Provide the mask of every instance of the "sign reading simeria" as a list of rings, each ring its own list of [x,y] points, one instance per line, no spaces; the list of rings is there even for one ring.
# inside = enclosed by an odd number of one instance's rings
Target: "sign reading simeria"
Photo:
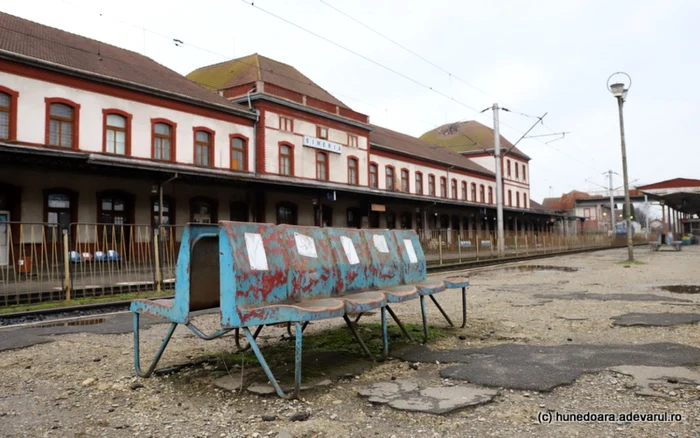
[[[337,153],[341,153],[342,147],[340,144],[334,143],[326,140],[308,136],[303,136],[303,142],[304,146],[315,148],[331,152]]]

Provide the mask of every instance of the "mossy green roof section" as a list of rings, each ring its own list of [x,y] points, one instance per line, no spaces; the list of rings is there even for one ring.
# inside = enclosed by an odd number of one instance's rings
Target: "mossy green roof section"
[[[489,151],[494,149],[494,133],[492,129],[476,121],[465,121],[446,124],[427,132],[420,136],[420,139],[430,143],[445,147],[460,153]],[[514,145],[501,135],[500,138],[500,145],[502,150],[508,150]],[[531,158],[516,147],[509,152],[527,160]]]
[[[349,109],[349,107],[290,65],[271,59],[255,53],[247,56],[199,68],[188,74],[187,78],[206,87],[217,90],[223,90],[241,85],[262,81],[289,90],[341,107]]]

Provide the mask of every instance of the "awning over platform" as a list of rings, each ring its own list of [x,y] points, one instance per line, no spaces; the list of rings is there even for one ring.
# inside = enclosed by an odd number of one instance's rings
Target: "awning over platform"
[[[700,215],[700,180],[696,179],[678,178],[638,187],[639,191],[645,194],[650,198],[661,202],[665,205],[673,209],[682,213]]]

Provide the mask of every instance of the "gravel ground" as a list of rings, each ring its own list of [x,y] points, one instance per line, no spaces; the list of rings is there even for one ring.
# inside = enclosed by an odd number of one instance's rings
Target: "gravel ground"
[[[212,365],[204,364],[169,375],[142,379],[133,378],[132,335],[103,335],[84,333],[59,336],[54,342],[0,353],[0,436],[129,437],[323,437],[368,436],[391,437],[575,436],[674,437],[700,436],[700,387],[679,384],[665,390],[667,397],[642,397],[635,395],[631,377],[607,371],[581,376],[573,385],[559,387],[548,393],[516,391],[502,387],[494,402],[441,416],[396,411],[386,406],[374,406],[357,395],[358,388],[393,377],[415,379],[426,385],[453,384],[440,379],[438,371],[449,364],[422,364],[415,369],[400,360],[389,360],[348,379],[337,380],[328,388],[312,390],[295,402],[214,388]],[[635,251],[643,264],[626,267],[618,263],[626,258],[626,250],[611,250],[560,257],[529,263],[582,268],[574,273],[549,270],[543,272],[493,269],[473,275],[469,296],[469,322],[466,328],[447,330],[447,336],[430,346],[435,349],[471,348],[508,343],[525,343],[538,345],[583,344],[632,344],[674,342],[700,348],[698,324],[669,327],[613,327],[611,317],[627,313],[700,312],[700,295],[678,294],[657,290],[657,286],[673,284],[700,284],[700,247],[694,246],[679,252],[649,252],[646,248]],[[564,412],[672,412],[684,415],[680,423],[574,423],[538,424],[537,414],[549,410]],[[161,368],[194,358],[234,351],[231,337],[208,342],[200,341],[179,327],[160,364]],[[575,299],[534,298],[538,295],[573,295],[581,298],[588,294],[647,294],[686,299],[693,302],[636,301]],[[142,332],[142,352],[151,357],[167,326],[157,325]],[[456,290],[439,295],[442,305],[457,319],[462,299]],[[417,301],[393,308],[405,322],[421,322]],[[217,315],[200,316],[197,322],[208,331],[216,330]],[[441,326],[444,322],[432,304],[428,304],[430,323]],[[284,331],[271,327],[263,332],[269,342],[275,342]],[[311,332],[340,324],[341,320],[309,326]]]

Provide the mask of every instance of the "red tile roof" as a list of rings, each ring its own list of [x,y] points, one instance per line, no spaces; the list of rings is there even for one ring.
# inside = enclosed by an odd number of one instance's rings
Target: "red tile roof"
[[[171,97],[197,104],[214,105],[223,110],[249,114],[248,108],[233,103],[213,92],[191,81],[174,71],[143,55],[101,42],[0,12],[0,57],[19,55],[43,64],[75,71],[123,86],[140,86]]]
[[[188,78],[207,87],[217,90],[223,90],[260,81],[290,90],[312,98],[348,109],[349,107],[290,65],[265,57],[256,53],[247,56],[199,68],[188,74]]]
[[[489,176],[494,176],[493,172],[477,164],[464,156],[453,151],[447,148],[441,147],[411,136],[371,124],[372,130],[370,133],[370,142],[385,149],[407,155],[430,160],[446,166],[454,165],[455,167]]]
[[[457,152],[468,154],[494,150],[494,130],[476,121],[461,122],[446,124],[427,132],[420,136],[421,139],[437,145],[447,147]],[[500,146],[502,151],[511,149],[510,154],[518,156],[529,161],[530,157],[516,147],[502,135],[500,137]]]

